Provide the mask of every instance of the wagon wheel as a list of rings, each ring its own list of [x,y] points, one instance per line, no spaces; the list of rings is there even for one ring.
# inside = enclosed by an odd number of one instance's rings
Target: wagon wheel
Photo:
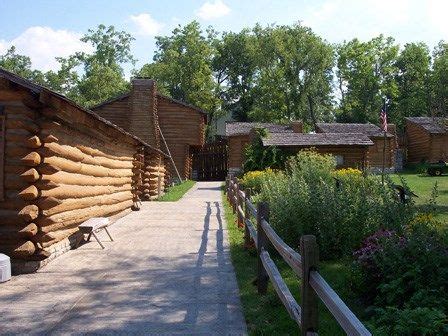
[[[441,176],[442,174],[442,170],[440,169],[435,169],[434,171],[434,175],[437,176]]]

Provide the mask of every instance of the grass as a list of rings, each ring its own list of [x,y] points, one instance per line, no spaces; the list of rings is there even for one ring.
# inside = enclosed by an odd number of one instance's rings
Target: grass
[[[184,194],[194,186],[196,182],[191,180],[187,180],[177,185],[170,187],[166,193],[157,200],[161,201],[172,202],[177,201],[182,198]]]
[[[436,199],[435,214],[435,218],[448,224],[448,175],[445,175],[437,177],[430,176],[425,173],[419,173],[409,170],[396,174],[392,174],[391,177],[394,182],[401,184],[400,175],[409,187],[418,197],[414,198],[417,205],[423,208],[429,204],[434,186],[437,182],[438,197]]]
[[[223,199],[225,219],[227,224],[231,255],[237,278],[243,310],[250,335],[299,335],[299,327],[289,316],[282,304],[271,284],[269,284],[267,295],[259,295],[253,282],[256,277],[257,256],[254,248],[248,250],[244,248],[244,231],[236,226],[236,218],[223,192]],[[364,309],[356,301],[349,289],[350,266],[348,262],[326,262],[320,264],[320,271],[322,275],[359,318]],[[328,335],[335,336],[346,335],[322,303],[319,308],[319,335]],[[300,302],[300,280],[280,257],[272,256],[287,285],[298,302]]]

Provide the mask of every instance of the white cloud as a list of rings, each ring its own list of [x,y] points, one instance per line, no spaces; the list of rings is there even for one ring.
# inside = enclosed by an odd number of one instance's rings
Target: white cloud
[[[448,40],[448,25],[446,21],[446,13],[448,9],[448,1],[444,0],[362,0],[324,0],[308,6],[301,16],[304,25],[308,26],[331,42],[340,42],[357,37],[362,40],[367,40],[382,33],[387,36],[393,36],[399,44],[403,44],[415,41],[424,41],[431,49],[441,39]]]
[[[212,3],[207,1],[197,10],[196,15],[205,20],[210,20],[225,16],[226,15],[230,13],[230,8],[221,1],[223,0],[216,0]]]
[[[153,19],[150,14],[146,13],[142,13],[138,15],[131,15],[130,18],[134,23],[137,27],[138,29],[137,33],[140,35],[147,36],[153,36],[157,34],[162,30],[163,24],[160,23]]]
[[[65,30],[55,30],[49,27],[34,26],[28,28],[17,37],[9,41],[0,40],[0,53],[4,53],[10,46],[15,45],[17,53],[25,55],[31,58],[33,68],[45,71],[58,69],[59,65],[54,57],[66,57],[78,51],[91,52],[93,47],[85,43],[80,41],[82,34]]]

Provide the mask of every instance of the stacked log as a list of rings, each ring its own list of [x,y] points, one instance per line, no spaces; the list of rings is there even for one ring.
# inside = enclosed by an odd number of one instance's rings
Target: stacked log
[[[145,152],[144,160],[142,186],[141,184],[142,200],[155,200],[163,194],[164,188],[164,182],[166,172],[163,159],[161,155],[153,152],[147,149]]]
[[[9,254],[12,258],[29,258],[36,254],[37,248],[33,240],[38,232],[38,228],[35,222],[39,215],[39,207],[34,204],[32,195],[35,191],[33,183],[40,177],[34,168],[41,163],[41,157],[35,150],[40,147],[38,135],[40,129],[35,120],[36,115],[34,111],[19,103],[11,103],[6,105],[6,127],[4,155],[4,182],[5,196],[4,201],[0,203],[0,252]],[[26,197],[19,197],[22,193]]]

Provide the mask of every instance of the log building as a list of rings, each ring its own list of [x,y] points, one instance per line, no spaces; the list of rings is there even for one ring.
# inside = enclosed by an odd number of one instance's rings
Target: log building
[[[192,164],[192,154],[204,146],[205,140],[205,131],[207,120],[207,113],[199,108],[160,94],[156,88],[156,84],[152,79],[136,78],[132,82],[132,88],[131,92],[112,99],[93,107],[92,110],[101,116],[151,144],[157,146],[166,153],[170,153],[182,179],[191,178]],[[176,177],[175,168],[168,164],[170,176]],[[153,134],[154,142],[150,142],[144,135]],[[159,127],[162,132],[157,132]]]
[[[383,150],[385,150],[385,168],[390,171],[393,171],[395,167],[395,155],[397,148],[397,140],[395,132],[395,125],[391,124],[388,125],[388,133],[386,133],[386,140],[384,137],[384,132],[376,125],[368,123],[369,124],[343,123],[316,123],[316,133],[362,134],[368,137],[374,144],[368,148],[369,168],[375,170],[381,169],[383,165]]]
[[[266,129],[269,133],[283,133],[302,132],[302,123],[298,121],[288,125],[284,125],[272,123],[242,122],[226,122],[225,132],[228,145],[228,172],[232,174],[238,174],[242,169],[244,161],[244,154],[245,148],[251,141],[251,132],[253,129],[262,128]]]
[[[65,97],[4,70],[0,69],[0,250],[12,258],[15,271],[32,271],[69,248],[79,239],[78,225],[91,217],[104,216],[120,216],[132,209],[137,209],[140,196],[153,197],[163,189],[166,155],[159,149],[150,129],[147,134],[132,135],[94,113],[77,105]]]
[[[429,162],[433,163],[441,160],[448,161],[448,118],[436,117],[437,118],[427,117],[408,117],[406,119],[405,130],[407,154],[407,162],[412,163]]]
[[[308,149],[312,148],[322,154],[330,154],[336,157],[337,168],[345,168],[349,167],[363,170],[368,166],[369,158],[369,148],[374,145],[373,141],[369,139],[366,135],[357,133],[318,133],[314,134],[306,133],[293,133],[271,133],[262,139],[263,146],[267,147],[274,146],[289,154],[294,154],[304,149]]]

